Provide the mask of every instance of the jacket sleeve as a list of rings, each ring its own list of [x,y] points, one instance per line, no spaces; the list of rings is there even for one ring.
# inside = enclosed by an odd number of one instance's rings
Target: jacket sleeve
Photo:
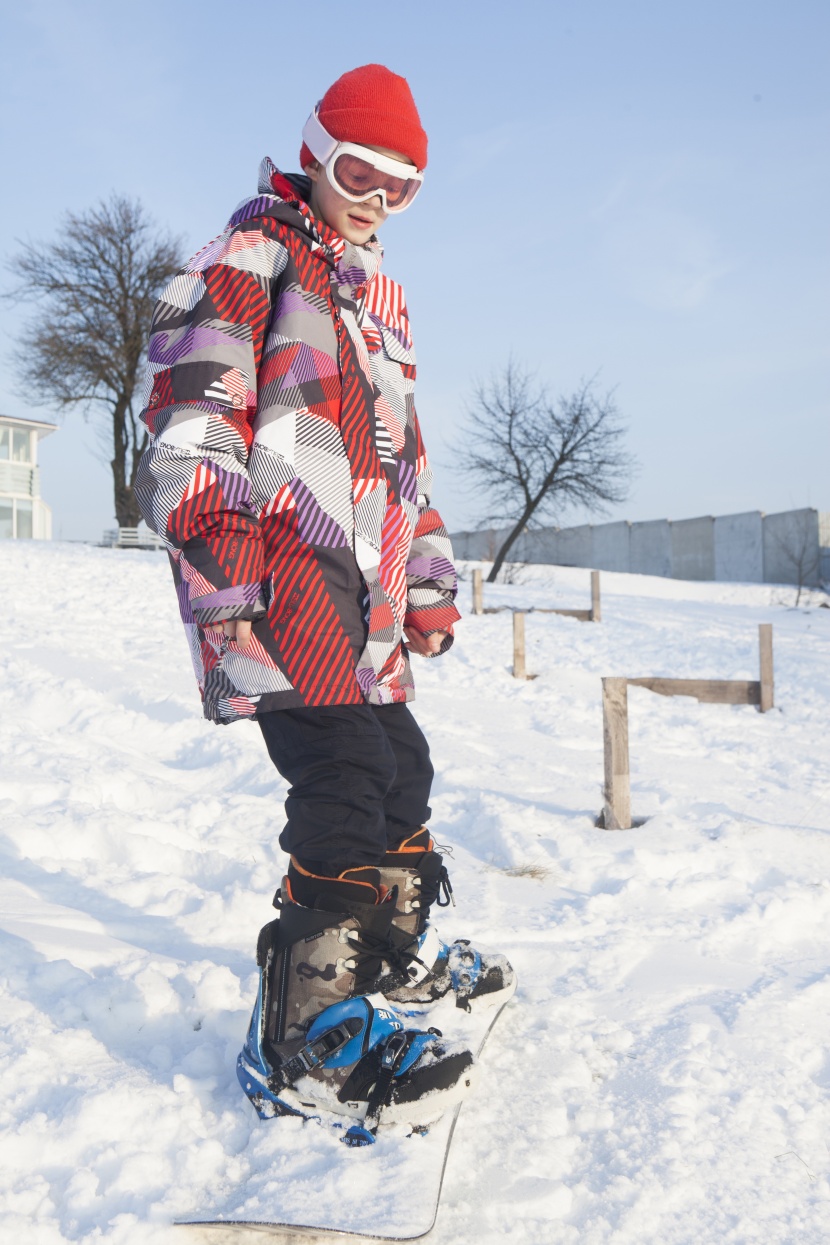
[[[450,539],[440,515],[430,505],[432,473],[421,445],[417,463],[418,485],[418,516],[406,568],[408,590],[405,624],[427,635],[436,631],[446,631],[447,635],[439,650],[439,654],[446,652],[453,644],[453,625],[461,616],[454,603],[457,592],[457,574],[453,563]]]
[[[183,619],[210,626],[229,619],[256,619],[265,613],[263,543],[247,472],[257,400],[257,380],[276,278],[285,266],[285,250],[261,218],[229,225],[223,234],[196,256],[166,287],[155,308],[148,351],[147,390],[142,418],[151,436],[137,473],[136,492],[146,523],[164,539],[178,573],[175,577]]]

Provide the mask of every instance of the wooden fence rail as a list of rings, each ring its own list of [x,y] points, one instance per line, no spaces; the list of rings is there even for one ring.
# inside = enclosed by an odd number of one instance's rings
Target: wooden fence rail
[[[682,695],[695,697],[701,702],[757,705],[762,713],[774,707],[774,686],[772,636],[772,624],[760,624],[759,629],[759,653],[760,679],[756,681],[733,680],[606,677],[602,679],[604,766],[603,810],[596,824],[610,830],[631,828],[633,824],[631,815],[627,689],[628,685],[641,686],[662,695]]]
[[[774,684],[772,642],[772,624],[759,624],[759,680],[678,679],[657,677],[630,678],[626,681],[631,685],[642,686],[658,694],[669,696],[689,696],[708,703],[751,704],[759,706],[762,713],[774,707]]]
[[[540,607],[532,607],[524,612],[549,613],[572,617],[580,621],[601,622],[600,577],[599,571],[590,571],[591,595],[591,609],[571,609]],[[512,607],[506,606],[485,608],[483,604],[483,573],[479,567],[472,572],[472,613],[476,615],[508,611]]]

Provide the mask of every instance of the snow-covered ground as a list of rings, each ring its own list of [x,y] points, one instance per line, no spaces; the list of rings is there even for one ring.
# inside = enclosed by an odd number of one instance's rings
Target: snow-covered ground
[[[725,1245],[825,1245],[830,1237],[830,747],[830,609],[791,610],[794,591],[751,585],[694,584],[603,573],[603,622],[596,626],[542,613],[527,618],[529,683],[512,680],[510,613],[466,619],[450,656],[418,667],[417,715],[430,737],[437,771],[432,829],[454,848],[452,874],[458,905],[441,927],[508,952],[522,983],[485,1049],[477,1094],[460,1114],[434,1245]],[[3,592],[0,700],[0,988],[0,1212],[4,1239],[22,1244],[216,1242],[218,1237],[169,1225],[236,1187],[265,1188],[269,1141],[285,1122],[259,1123],[237,1086],[233,1068],[255,994],[254,943],[280,877],[281,786],[253,724],[218,728],[202,721],[164,556],[75,546],[0,544]],[[616,834],[595,828],[602,786],[600,675],[757,678],[757,624],[773,621],[777,705],[772,713],[629,691],[633,811],[646,825]],[[587,606],[588,572],[537,567],[520,584],[486,589],[489,604]],[[304,1183],[310,1200],[323,1174],[303,1162],[304,1126],[292,1124],[298,1149],[280,1178]],[[417,1199],[417,1186],[401,1175],[395,1193]]]

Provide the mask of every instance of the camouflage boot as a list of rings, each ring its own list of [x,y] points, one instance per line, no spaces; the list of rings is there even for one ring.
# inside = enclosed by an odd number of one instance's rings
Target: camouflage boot
[[[263,1119],[287,1113],[320,1120],[342,1129],[349,1144],[371,1143],[382,1113],[384,1122],[423,1125],[437,1119],[449,1105],[458,1102],[471,1086],[473,1055],[463,1044],[446,1042],[437,1030],[422,1031],[410,1026],[376,988],[384,957],[398,962],[391,927],[394,910],[391,902],[382,902],[377,869],[348,869],[336,878],[317,878],[292,863],[279,895],[280,916],[261,930],[257,952],[261,983],[245,1046],[238,1059],[239,1082]],[[297,890],[311,904],[297,902]]]
[[[426,828],[422,827],[410,835],[393,851],[387,853],[379,867],[381,884],[390,892],[395,904],[393,925],[405,937],[399,949],[409,961],[401,972],[400,964],[389,963],[377,986],[390,1001],[402,1004],[429,1004],[448,996],[454,997],[457,1006],[469,1010],[503,1004],[516,990],[515,972],[503,955],[480,952],[468,940],[458,939],[448,946],[441,940],[429,919],[431,906],[445,907],[454,902],[446,868]]]

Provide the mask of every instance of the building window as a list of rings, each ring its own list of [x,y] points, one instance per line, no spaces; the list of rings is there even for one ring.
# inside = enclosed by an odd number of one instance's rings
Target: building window
[[[31,463],[31,449],[30,434],[28,430],[0,426],[0,461],[12,461],[22,463]]]
[[[30,448],[30,435],[28,430],[12,428],[12,460],[16,462],[27,463],[31,461]]]
[[[16,517],[16,537],[19,539],[33,539],[33,508],[31,500],[16,499],[15,503]]]
[[[0,498],[0,539],[33,539],[33,501],[29,499],[22,499]]]

